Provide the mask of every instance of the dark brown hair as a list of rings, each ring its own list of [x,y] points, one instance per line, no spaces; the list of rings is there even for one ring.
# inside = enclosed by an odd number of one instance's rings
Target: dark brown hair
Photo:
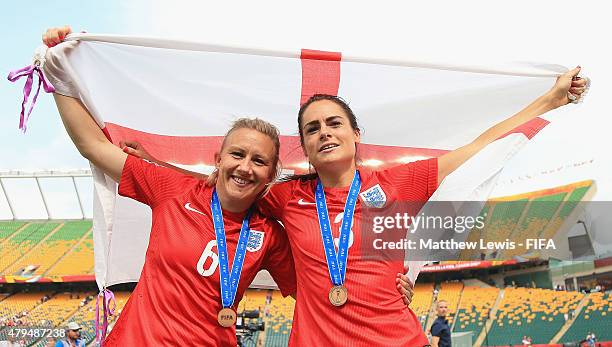
[[[313,103],[318,101],[327,100],[332,102],[341,107],[349,121],[351,127],[354,131],[361,132],[355,115],[345,100],[338,96],[327,94],[314,94],[303,104],[301,106],[298,113],[298,129],[302,148],[304,149],[304,135],[302,125],[303,127],[303,115],[308,107]],[[312,180],[318,178],[318,175],[315,171],[314,173],[290,175],[281,179],[282,182],[294,180]]]

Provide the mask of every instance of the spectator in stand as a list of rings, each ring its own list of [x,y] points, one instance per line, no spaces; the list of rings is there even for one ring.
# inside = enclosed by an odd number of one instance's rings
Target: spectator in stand
[[[269,305],[271,303],[272,299],[272,290],[268,290],[266,297],[266,305]]]
[[[434,347],[451,347],[451,336],[450,327],[447,320],[445,318],[448,312],[448,304],[445,300],[441,300],[437,302],[436,307],[438,318],[434,322],[431,327],[431,333],[432,337],[431,346]]]
[[[54,347],[85,347],[86,345],[85,341],[80,338],[80,331],[81,327],[75,322],[69,322],[67,326],[66,333],[66,339],[57,341]]]
[[[596,338],[594,333],[590,332],[589,332],[586,337],[586,341],[589,347],[595,347],[596,345]]]
[[[0,347],[22,347],[23,345],[15,341],[14,337],[8,336],[7,339],[9,340],[0,341]]]

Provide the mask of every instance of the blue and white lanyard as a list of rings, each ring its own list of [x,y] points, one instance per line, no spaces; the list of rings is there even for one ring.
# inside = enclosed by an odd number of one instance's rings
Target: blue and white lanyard
[[[219,259],[220,281],[222,304],[224,308],[228,308],[233,305],[235,298],[246,252],[247,245],[250,233],[249,222],[252,212],[250,208],[243,220],[232,266],[230,274],[229,270],[227,248],[222,211],[216,190],[212,193],[211,206]]]
[[[340,237],[337,255],[335,250],[324,190],[321,181],[318,179],[315,195],[316,206],[318,214],[319,224],[325,252],[326,259],[331,280],[335,287],[343,284],[345,279],[347,258],[348,256],[348,247],[355,208],[361,185],[361,180],[358,172],[356,170],[345,205],[343,220],[340,231]]]

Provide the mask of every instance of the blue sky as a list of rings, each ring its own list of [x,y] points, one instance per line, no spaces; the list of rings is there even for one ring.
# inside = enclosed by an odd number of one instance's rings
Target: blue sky
[[[120,1],[41,1],[36,3],[17,1],[2,4],[5,10],[0,13],[0,19],[3,23],[5,40],[2,59],[0,63],[0,70],[5,77],[10,71],[30,64],[34,50],[41,42],[41,36],[47,27],[69,24],[74,28],[86,28],[95,32],[125,33],[138,27],[145,31],[146,23],[131,23],[136,8],[126,6]],[[19,114],[22,95],[23,79],[13,85],[5,79],[0,85],[0,127],[2,134],[0,141],[0,169],[14,169],[31,170],[44,168],[55,169],[87,168],[88,164],[77,152],[69,141],[59,120],[51,95],[41,95],[31,116],[31,125],[25,135],[18,131]]]
[[[18,130],[19,113],[24,79],[12,85],[6,80],[0,84],[0,130],[0,170],[24,170],[88,168],[88,162],[80,156],[69,140],[59,120],[51,95],[40,95],[36,107],[31,116],[31,125],[25,135]],[[4,9],[0,14],[5,40],[5,49],[0,64],[0,70],[6,76],[10,70],[29,65],[34,49],[41,43],[40,38],[45,28],[69,23],[76,28],[91,28],[97,31],[120,33],[130,27],[128,14],[134,12],[118,1],[47,1],[34,4],[30,2],[12,1],[3,4]],[[10,196],[18,218],[45,218],[46,214],[34,180],[4,180],[5,188]],[[80,211],[71,181],[67,179],[42,179],[41,185],[46,194],[54,218],[71,217],[79,217]],[[82,197],[87,216],[91,217],[91,179],[77,179],[77,186]],[[0,197],[0,219],[11,217],[4,197]]]
[[[612,72],[608,65],[612,57],[604,47],[608,39],[604,33],[612,32],[604,6],[598,3],[577,5],[570,1],[507,2],[471,1],[440,3],[394,3],[392,7],[354,2],[309,1],[308,6],[286,1],[259,2],[153,1],[80,1],[4,2],[0,18],[3,25],[4,47],[0,67],[2,73],[28,65],[46,27],[70,24],[74,30],[85,30],[89,32],[161,36],[233,45],[257,46],[284,49],[310,48],[348,52],[359,55],[479,62],[536,61],[561,64],[569,67],[582,64],[585,74],[593,78],[593,88],[586,103],[556,112],[557,120],[530,143],[527,151],[513,159],[503,176],[506,188],[500,188],[500,194],[528,188],[536,180],[541,185],[560,184],[586,178],[598,179],[598,200],[612,200],[612,160],[607,152],[612,146],[608,100],[611,90]],[[50,95],[41,95],[31,118],[25,135],[18,130],[18,118],[22,95],[23,79],[14,85],[5,80],[0,86],[0,170],[76,169],[88,167],[88,163],[77,152],[66,135]],[[64,182],[47,185],[56,193],[58,203],[70,200],[70,185]],[[21,218],[33,218],[41,214],[39,204],[24,199]],[[546,175],[541,172],[566,165],[565,176]],[[32,189],[24,186],[11,188],[14,194],[28,196]],[[75,206],[69,206],[55,217],[75,215]],[[5,201],[0,196],[0,219],[7,217]],[[91,190],[87,182],[80,182],[84,194]],[[590,163],[574,169],[573,164],[587,161]]]

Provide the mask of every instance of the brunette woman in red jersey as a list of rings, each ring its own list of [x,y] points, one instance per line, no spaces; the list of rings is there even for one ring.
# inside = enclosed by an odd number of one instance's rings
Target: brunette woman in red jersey
[[[552,89],[518,113],[489,129],[469,144],[436,158],[409,163],[385,170],[375,171],[358,167],[356,157],[360,136],[357,120],[349,106],[339,97],[328,95],[314,95],[301,106],[298,116],[298,126],[302,147],[316,173],[297,177],[273,186],[269,193],[259,205],[270,215],[279,219],[284,225],[291,244],[299,283],[298,296],[309,298],[296,303],[293,327],[297,328],[291,335],[290,344],[298,346],[309,345],[398,346],[423,346],[429,343],[415,314],[403,305],[392,287],[386,286],[398,272],[404,272],[403,259],[370,260],[360,257],[362,237],[360,230],[360,219],[363,209],[386,207],[397,202],[419,202],[421,206],[429,199],[441,181],[484,147],[506,133],[544,113],[564,105],[581,96],[586,87],[586,80],[576,77],[581,69],[577,67],[559,77]],[[331,226],[331,220],[339,224],[353,213],[352,231]],[[335,260],[335,243],[339,253],[348,252],[345,268],[339,255]]]
[[[518,113],[489,129],[469,144],[436,158],[409,163],[385,170],[373,171],[357,166],[356,155],[361,133],[356,118],[349,106],[339,97],[328,95],[314,95],[301,106],[298,116],[298,126],[302,147],[316,173],[291,178],[283,183],[275,184],[259,206],[269,215],[277,218],[283,223],[291,244],[299,283],[298,296],[307,299],[296,303],[292,334],[289,343],[296,346],[315,345],[387,346],[423,346],[429,344],[414,313],[403,305],[392,287],[387,285],[398,272],[404,272],[403,259],[369,260],[361,256],[363,238],[359,230],[362,211],[390,206],[397,202],[417,202],[422,206],[431,196],[441,181],[467,160],[493,141],[517,127],[544,113],[564,105],[580,97],[586,87],[586,80],[576,77],[581,69],[577,67],[559,77],[552,89]],[[348,257],[339,257],[348,251]],[[332,226],[333,221],[342,227]]]

